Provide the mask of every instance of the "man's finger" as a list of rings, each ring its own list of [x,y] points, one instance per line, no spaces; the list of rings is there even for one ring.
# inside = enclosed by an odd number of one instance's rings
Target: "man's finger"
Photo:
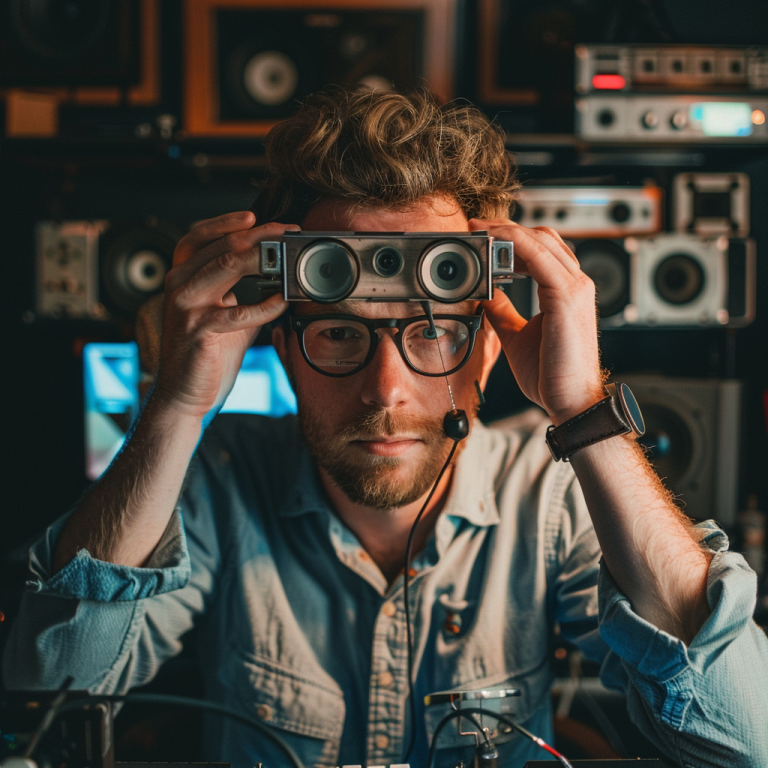
[[[519,313],[507,295],[500,288],[495,288],[492,299],[483,303],[486,315],[491,325],[498,335],[503,347],[521,330],[526,326],[528,321]]]
[[[181,238],[175,250],[173,260],[173,267],[182,264],[199,251],[227,234],[252,228],[255,222],[255,215],[250,211],[241,211],[226,214],[221,216],[196,222],[185,236]]]

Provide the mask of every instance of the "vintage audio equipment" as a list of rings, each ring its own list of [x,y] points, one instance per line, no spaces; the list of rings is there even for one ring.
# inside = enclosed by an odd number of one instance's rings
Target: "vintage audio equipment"
[[[706,238],[680,234],[662,234],[654,237],[615,239],[592,238],[571,243],[583,270],[595,283],[601,328],[605,330],[624,327],[673,328],[741,327],[754,320],[756,272],[754,241],[750,239]],[[539,310],[535,283],[531,285],[530,315],[524,315],[525,297],[519,295],[527,288],[513,284],[516,294],[509,294],[522,315],[530,317]]]
[[[575,47],[576,63],[576,90],[580,95],[594,92],[715,93],[729,94],[768,91],[768,48],[679,45],[579,45]]]
[[[755,317],[755,262],[754,241],[746,239],[706,239],[674,234],[644,239],[627,238],[623,245],[631,255],[631,287],[632,303],[623,309],[623,319],[634,325],[699,327],[714,326],[740,327],[749,324]]]
[[[743,173],[683,173],[675,176],[673,184],[674,229],[678,232],[693,233],[708,236],[724,234],[729,236],[746,237],[749,233],[749,177]]]
[[[591,237],[620,237],[632,234],[638,235],[658,232],[662,225],[662,188],[655,186],[638,187],[523,187],[515,212],[515,221],[527,227],[546,226],[556,229],[562,236],[578,238]]]
[[[768,125],[765,118],[768,113],[768,97],[747,95],[738,96],[618,94],[612,96],[602,92],[576,99],[576,134],[587,140],[601,142],[641,142],[759,144],[768,142]]]
[[[140,38],[139,5],[131,0],[76,0],[69,2],[36,2],[32,0],[7,0],[0,9],[0,84],[10,86],[93,85],[131,85],[139,82],[139,42]]]
[[[496,240],[485,232],[425,233],[289,232],[284,233],[282,241],[261,243],[260,276],[244,277],[236,287],[236,295],[246,301],[254,282],[260,290],[281,291],[286,300],[333,303],[347,299],[375,301],[415,301],[432,300],[444,303],[454,303],[470,299],[489,300],[495,284],[507,283],[516,277],[513,268],[513,243]]]
[[[182,233],[176,227],[150,217],[144,222],[110,223],[106,221],[89,221],[39,222],[36,233],[37,267],[37,314],[46,317],[79,317],[103,320],[132,318],[142,303],[163,289],[165,275],[172,265],[173,250]]]
[[[622,375],[618,377],[630,386],[642,411],[646,426],[646,433],[640,440],[650,451],[650,457],[659,475],[665,483],[685,504],[686,513],[698,519],[714,518],[725,526],[735,525],[738,504],[739,457],[741,428],[741,382],[734,380],[675,378],[651,375]]]
[[[353,88],[411,89],[425,83],[443,102],[452,98],[453,32],[456,0],[379,0],[362,4],[356,0],[186,0],[185,7],[186,67],[185,98],[185,132],[191,136],[264,136],[275,121],[290,115],[304,96],[332,84]]]

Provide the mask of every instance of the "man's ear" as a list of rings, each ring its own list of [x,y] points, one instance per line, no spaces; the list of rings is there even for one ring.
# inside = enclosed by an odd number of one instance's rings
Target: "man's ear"
[[[483,390],[487,383],[490,373],[497,361],[502,349],[502,345],[498,336],[485,317],[484,319],[481,336],[481,340],[483,344],[483,366],[481,374],[480,386]]]
[[[284,368],[288,371],[287,357],[286,340],[285,328],[281,325],[275,325],[272,330],[272,343]]]

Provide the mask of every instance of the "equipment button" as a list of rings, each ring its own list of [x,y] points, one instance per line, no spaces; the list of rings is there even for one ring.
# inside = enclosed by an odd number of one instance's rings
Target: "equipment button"
[[[659,118],[657,114],[651,111],[648,111],[642,116],[641,121],[643,126],[647,129],[652,129],[656,128],[659,124]]]
[[[380,749],[386,749],[389,744],[389,737],[384,734],[377,734],[374,740],[376,747]]]
[[[391,618],[395,615],[396,611],[396,607],[394,603],[390,601],[386,601],[382,606],[382,613],[386,616]]]
[[[273,710],[268,704],[262,704],[257,707],[256,711],[257,717],[263,720],[271,720],[273,716]]]
[[[394,681],[393,675],[389,671],[385,671],[380,673],[378,677],[378,682],[381,687],[387,687],[391,686]]]

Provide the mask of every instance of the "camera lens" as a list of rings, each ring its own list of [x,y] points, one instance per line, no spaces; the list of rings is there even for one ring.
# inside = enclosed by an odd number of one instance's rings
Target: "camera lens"
[[[474,250],[464,243],[448,241],[436,244],[427,249],[421,259],[418,272],[421,285],[427,295],[436,300],[444,302],[459,302],[471,296],[479,283],[481,271],[479,259]]]
[[[392,277],[398,274],[401,270],[403,266],[403,256],[395,249],[390,247],[386,247],[381,249],[375,254],[373,262],[374,270],[383,277]]]
[[[323,303],[332,303],[344,299],[352,290],[357,282],[358,268],[356,260],[346,247],[340,243],[329,240],[320,240],[309,246],[299,257],[297,264],[297,277],[300,288],[312,300]]]

